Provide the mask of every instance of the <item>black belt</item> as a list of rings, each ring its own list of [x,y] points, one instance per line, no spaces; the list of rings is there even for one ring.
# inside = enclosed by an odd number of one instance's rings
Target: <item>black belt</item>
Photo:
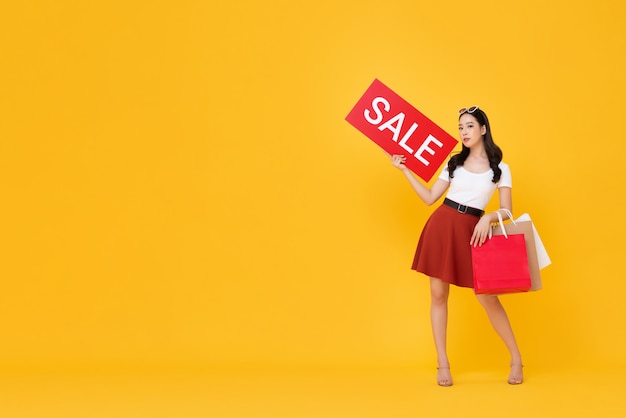
[[[480,217],[484,214],[484,211],[482,210],[464,205],[459,204],[447,198],[445,198],[443,203],[446,205],[451,207],[455,209],[460,213],[467,214],[475,216]]]

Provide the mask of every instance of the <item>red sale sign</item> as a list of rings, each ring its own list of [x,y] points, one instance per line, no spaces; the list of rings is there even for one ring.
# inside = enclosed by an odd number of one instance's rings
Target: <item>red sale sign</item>
[[[347,121],[390,154],[403,154],[406,158],[406,166],[425,181],[429,181],[446,159],[456,145],[458,141],[447,133],[424,115],[381,82],[376,79],[346,117]]]

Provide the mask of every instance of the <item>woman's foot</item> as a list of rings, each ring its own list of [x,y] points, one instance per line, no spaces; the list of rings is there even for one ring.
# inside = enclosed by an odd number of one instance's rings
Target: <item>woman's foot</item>
[[[439,386],[442,386],[447,387],[452,386],[453,383],[450,371],[450,367],[448,366],[442,367],[444,366],[439,366],[441,367],[437,367],[438,372],[437,373],[437,382]]]
[[[523,365],[521,364],[512,364],[511,367],[511,371],[508,379],[508,383],[512,385],[517,385],[523,383]]]

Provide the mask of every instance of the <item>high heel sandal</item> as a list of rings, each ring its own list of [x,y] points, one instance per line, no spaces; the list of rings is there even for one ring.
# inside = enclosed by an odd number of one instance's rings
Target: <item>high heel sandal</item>
[[[446,387],[452,386],[453,384],[452,378],[440,378],[439,373],[438,374],[437,379],[437,383],[439,386]],[[448,366],[444,367],[437,367],[438,372],[441,370],[448,370],[451,368]]]
[[[510,375],[507,382],[511,385],[518,385],[523,383],[523,371],[517,376],[512,376]],[[524,367],[523,364],[517,365],[512,364],[511,367],[510,365],[511,369],[514,367],[518,367],[521,369],[520,370]]]

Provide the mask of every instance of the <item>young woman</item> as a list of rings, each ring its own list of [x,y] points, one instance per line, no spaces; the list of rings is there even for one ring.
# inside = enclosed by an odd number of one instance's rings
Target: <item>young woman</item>
[[[402,155],[392,155],[392,164],[404,174],[419,197],[428,205],[435,203],[448,190],[444,203],[435,210],[425,225],[418,244],[412,268],[430,277],[431,305],[431,322],[438,362],[437,383],[442,386],[451,386],[453,382],[447,355],[446,344],[448,310],[447,305],[450,285],[473,288],[473,277],[470,246],[480,246],[486,241],[491,223],[498,221],[496,212],[484,214],[484,210],[496,189],[499,193],[500,207],[512,210],[512,181],[509,167],[502,160],[502,150],[494,143],[486,114],[476,106],[459,109],[459,132],[462,143],[462,151],[450,158],[447,165],[430,189],[415,178],[404,164],[406,158]],[[484,308],[494,329],[502,339],[511,354],[509,384],[519,384],[523,382],[522,360],[515,337],[506,313],[497,296],[493,295],[477,295],[478,300]],[[508,216],[501,211],[505,220]]]

